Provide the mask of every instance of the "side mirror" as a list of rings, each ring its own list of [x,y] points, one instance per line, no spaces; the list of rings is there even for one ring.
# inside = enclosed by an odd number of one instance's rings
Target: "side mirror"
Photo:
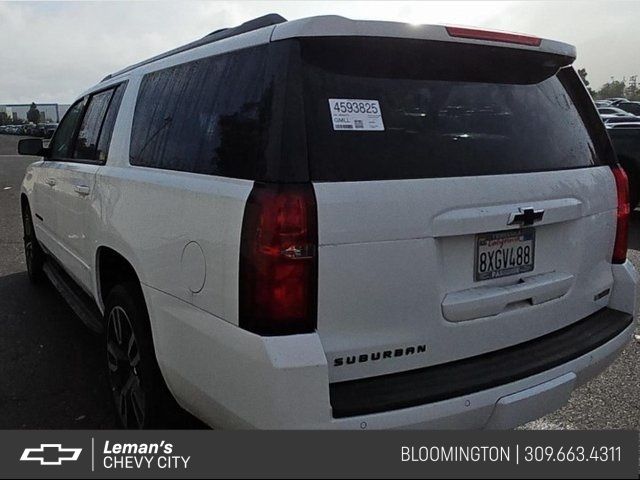
[[[42,140],[38,138],[30,138],[26,139],[23,139],[18,142],[18,153],[22,155],[40,156],[44,155],[45,151]]]

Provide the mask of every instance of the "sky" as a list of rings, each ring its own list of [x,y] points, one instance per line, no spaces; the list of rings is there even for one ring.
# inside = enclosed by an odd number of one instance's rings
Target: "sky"
[[[597,88],[614,77],[619,79],[640,73],[640,37],[637,30],[640,17],[640,0],[582,1],[414,1],[202,1],[194,1],[16,2],[0,1],[0,103],[48,102],[68,104],[87,88],[98,82],[107,74],[144,59],[199,38],[219,28],[233,26],[267,13],[278,13],[288,19],[333,13],[355,19],[385,20],[427,24],[431,23],[465,25],[527,33],[570,43],[577,47],[578,57],[574,66],[586,68],[591,86]]]

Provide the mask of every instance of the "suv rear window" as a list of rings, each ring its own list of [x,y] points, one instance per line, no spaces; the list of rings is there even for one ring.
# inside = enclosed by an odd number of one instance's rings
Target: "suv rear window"
[[[423,41],[371,38],[318,38],[301,41],[301,47],[310,179],[318,181],[355,181],[488,175],[578,168],[602,164],[597,146],[584,123],[585,113],[579,111],[574,101],[581,94],[567,91],[576,86],[564,78],[571,69],[561,69],[570,59],[522,50]],[[362,131],[362,122],[348,129],[334,129],[331,107],[335,108],[335,99],[378,101],[383,129]]]

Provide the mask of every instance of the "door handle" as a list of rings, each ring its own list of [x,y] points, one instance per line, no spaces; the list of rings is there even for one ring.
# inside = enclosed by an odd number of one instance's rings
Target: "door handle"
[[[46,184],[52,187],[56,185],[57,182],[56,182],[55,178],[46,178],[45,181]]]
[[[90,191],[90,187],[85,185],[74,185],[74,191],[80,195],[85,196],[89,195]]]

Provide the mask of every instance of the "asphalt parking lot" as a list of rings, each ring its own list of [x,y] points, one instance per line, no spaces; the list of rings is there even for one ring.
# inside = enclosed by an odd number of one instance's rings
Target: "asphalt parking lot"
[[[35,287],[28,283],[23,256],[21,220],[19,202],[20,185],[26,167],[34,158],[16,156],[16,144],[19,137],[0,134],[0,428],[63,429],[115,428],[115,421],[109,397],[101,339],[86,330],[59,295],[47,284]],[[568,406],[542,419],[529,424],[524,428],[547,429],[640,429],[640,343],[634,340],[617,360],[604,374],[574,392]],[[630,238],[630,258],[640,269],[640,212],[636,211],[632,222]],[[189,418],[181,418],[178,427],[189,428],[200,425]]]

